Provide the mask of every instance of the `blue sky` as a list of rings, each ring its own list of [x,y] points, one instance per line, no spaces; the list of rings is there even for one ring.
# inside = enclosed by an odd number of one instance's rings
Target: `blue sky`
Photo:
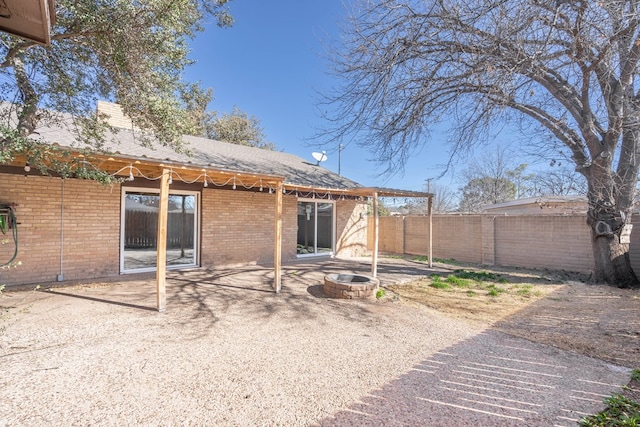
[[[191,58],[197,62],[187,70],[186,80],[201,82],[203,86],[214,88],[214,99],[208,108],[220,112],[230,112],[235,106],[260,120],[268,141],[275,143],[279,149],[312,161],[311,152],[319,150],[318,146],[308,146],[316,128],[325,125],[317,112],[317,92],[329,89],[337,82],[329,75],[325,52],[329,39],[338,37],[339,22],[345,20],[346,12],[341,0],[281,0],[269,2],[256,0],[234,0],[229,3],[231,12],[236,21],[233,27],[224,30],[211,25],[193,41]],[[438,166],[447,160],[446,148],[434,148],[444,144],[444,138],[434,134],[434,139],[428,143],[430,147],[417,154],[407,164],[404,173],[389,177],[379,176],[373,153],[351,145],[343,150],[341,158],[341,174],[367,186],[381,186],[411,190],[422,190],[426,179],[438,175]],[[322,164],[330,170],[338,172],[338,155],[328,151],[329,160]],[[450,185],[450,179],[440,183]]]

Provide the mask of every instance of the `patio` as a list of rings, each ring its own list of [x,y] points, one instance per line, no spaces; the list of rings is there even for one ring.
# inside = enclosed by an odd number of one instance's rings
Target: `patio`
[[[7,293],[0,301],[8,310],[0,319],[0,357],[4,361],[0,384],[0,425],[286,425],[421,424],[427,413],[434,424],[473,425],[479,417],[496,425],[511,425],[517,419],[568,425],[567,420],[602,407],[599,395],[611,392],[629,378],[626,370],[616,370],[598,360],[531,343],[496,332],[483,333],[483,329],[433,311],[401,303],[328,299],[320,293],[323,274],[337,272],[368,273],[371,261],[330,259],[287,264],[283,269],[281,294],[272,292],[273,271],[270,267],[252,266],[206,271],[172,271],[167,276],[167,310],[159,314],[155,307],[155,284],[152,277],[132,277],[127,282],[87,284],[44,291]],[[522,412],[499,401],[483,403],[479,397],[447,406],[430,384],[469,383],[474,372],[459,373],[472,362],[495,365],[491,387],[506,397],[512,392],[509,373],[521,369],[532,391]],[[426,264],[383,258],[379,266],[379,278],[385,283],[407,280],[428,272]],[[569,400],[585,383],[589,381],[589,400]],[[461,358],[437,370],[452,355]]]

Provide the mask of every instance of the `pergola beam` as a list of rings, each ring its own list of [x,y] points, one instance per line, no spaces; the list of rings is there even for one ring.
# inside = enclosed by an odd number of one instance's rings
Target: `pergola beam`
[[[371,272],[373,278],[377,277],[377,271],[379,243],[379,227],[378,204],[378,193],[374,191],[373,196],[372,204],[374,223],[374,231],[373,229],[374,237],[374,247],[372,255],[372,259]]]
[[[283,186],[282,182],[278,182],[276,190],[275,221],[274,257],[274,282],[273,287],[276,293],[279,293],[281,289],[281,266],[282,244],[282,222],[283,200]]]
[[[166,257],[167,235],[168,210],[169,188],[169,169],[163,169],[160,181],[160,196],[158,216],[157,241],[156,287],[157,295],[157,308],[159,312],[163,312],[166,308]]]

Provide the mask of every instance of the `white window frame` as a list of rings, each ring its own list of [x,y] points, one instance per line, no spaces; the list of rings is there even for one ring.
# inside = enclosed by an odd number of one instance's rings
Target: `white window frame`
[[[146,193],[153,195],[160,195],[160,190],[155,188],[141,187],[125,187],[123,186],[121,190],[121,206],[120,229],[120,274],[129,274],[149,272],[157,271],[157,267],[150,267],[131,269],[124,269],[124,263],[125,222],[126,206],[126,198],[127,192]],[[184,190],[170,190],[168,195],[182,195],[195,196],[194,219],[194,249],[193,263],[189,264],[167,265],[166,268],[172,270],[197,267],[199,265],[200,217],[200,192]]]
[[[315,203],[314,228],[314,253],[308,254],[297,254],[297,258],[321,257],[326,256],[332,257],[335,255],[336,237],[336,217],[337,219],[336,211],[337,205],[335,201],[331,200],[326,200],[315,198],[297,198],[296,211],[297,213],[298,202],[310,202]],[[317,207],[318,203],[328,203],[333,205],[332,212],[331,248],[331,252],[317,253],[318,229],[317,231],[318,222]],[[296,247],[297,245],[297,237],[296,239]],[[296,219],[297,221],[297,214]]]

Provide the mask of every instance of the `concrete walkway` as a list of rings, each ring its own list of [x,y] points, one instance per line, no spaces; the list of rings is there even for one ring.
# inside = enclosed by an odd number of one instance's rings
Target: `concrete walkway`
[[[629,378],[629,371],[594,359],[566,352],[494,331],[489,330],[437,353],[398,378],[366,396],[345,410],[319,423],[323,426],[407,426],[413,425],[440,426],[575,426],[580,418],[603,409],[603,399],[620,390]]]

